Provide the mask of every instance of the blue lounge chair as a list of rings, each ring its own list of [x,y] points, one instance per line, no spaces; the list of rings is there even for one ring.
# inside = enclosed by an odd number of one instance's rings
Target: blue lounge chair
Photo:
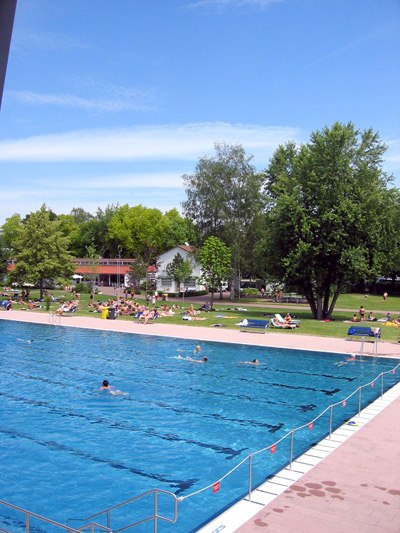
[[[266,330],[269,326],[269,321],[267,320],[253,319],[245,319],[239,324],[240,326],[240,331],[246,332],[250,332],[265,333]]]
[[[381,328],[375,327],[352,326],[348,328],[347,336],[347,340],[361,340],[361,355],[363,352],[364,342],[371,342],[375,343],[375,355],[377,355],[377,344],[381,337]]]

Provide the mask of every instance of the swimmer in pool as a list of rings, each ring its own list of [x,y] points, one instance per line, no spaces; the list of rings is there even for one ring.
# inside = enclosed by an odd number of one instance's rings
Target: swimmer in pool
[[[194,355],[198,354],[201,350],[201,346],[200,345],[196,345],[196,346],[193,352]]]
[[[201,358],[203,359],[196,359],[189,357],[183,358],[183,357],[179,355],[178,358],[178,359],[182,359],[195,363],[204,363],[208,361],[208,358],[205,356]]]
[[[108,380],[103,380],[102,384],[99,389],[100,390],[105,390],[111,394],[112,395],[119,395],[126,396],[129,394],[119,390],[112,386],[110,386]]]
[[[108,380],[103,380],[102,384],[99,389],[100,390],[108,390],[108,391],[112,389],[112,388],[109,384]]]
[[[254,359],[251,361],[244,361],[240,362],[243,364],[258,365],[259,365],[259,361],[258,359]]]

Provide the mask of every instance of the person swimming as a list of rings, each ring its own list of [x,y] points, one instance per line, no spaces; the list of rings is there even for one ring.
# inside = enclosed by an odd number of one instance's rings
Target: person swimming
[[[241,364],[260,365],[259,364],[259,360],[255,358],[251,361],[242,361]]]
[[[111,388],[109,384],[108,380],[103,380],[102,384],[99,389],[100,390],[110,390]]]
[[[117,389],[109,384],[108,380],[104,379],[106,380],[103,380],[102,384],[99,389],[99,390],[103,390],[107,391],[110,394],[115,396],[118,395],[126,396],[129,394]]]
[[[208,358],[205,356],[201,358],[203,359],[196,359],[186,356],[188,357],[183,358],[183,357],[179,355],[178,358],[179,359],[181,359],[196,363],[204,363],[208,361]]]

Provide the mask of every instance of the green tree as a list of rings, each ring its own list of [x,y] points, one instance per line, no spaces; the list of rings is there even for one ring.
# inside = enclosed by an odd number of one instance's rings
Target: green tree
[[[84,280],[89,280],[91,289],[94,290],[95,286],[98,285],[99,276],[100,268],[100,262],[98,254],[94,246],[90,244],[87,248],[85,256],[86,260],[91,272],[84,275]]]
[[[209,236],[217,236],[230,247],[232,254],[232,267],[236,277],[232,286],[237,288],[242,272],[248,273],[254,269],[254,243],[257,237],[254,224],[259,223],[262,206],[261,188],[262,184],[262,176],[257,173],[251,162],[252,156],[248,156],[241,145],[215,144],[216,155],[212,157],[204,157],[199,160],[193,175],[183,175],[187,199],[183,204],[184,214],[193,221],[197,228],[202,242]]]
[[[78,225],[88,221],[94,218],[93,215],[86,211],[82,208],[73,208],[71,211],[70,215],[73,219],[76,224]]]
[[[386,198],[385,215],[381,222],[380,254],[378,263],[382,265],[379,273],[384,276],[392,279],[393,286],[396,276],[400,275],[400,189],[390,189]]]
[[[188,259],[184,259],[181,254],[177,253],[174,257],[171,263],[167,264],[166,270],[167,274],[172,278],[179,287],[183,284],[189,280],[193,272],[193,266],[192,262]],[[184,289],[182,292],[184,299]]]
[[[7,273],[9,254],[9,252],[6,246],[5,246],[3,237],[1,233],[0,234],[0,278],[2,281],[5,277]]]
[[[14,244],[20,235],[23,227],[23,223],[19,214],[15,214],[5,220],[1,228],[2,241],[4,248],[7,252],[8,255],[8,259],[12,259],[14,252]]]
[[[140,281],[142,278],[146,278],[146,291],[147,289],[147,284],[149,263],[139,256],[136,256],[135,261],[130,265],[129,272],[130,285],[132,285],[136,290],[140,288]]]
[[[194,225],[188,218],[184,218],[179,214],[178,210],[174,208],[164,213],[165,227],[164,241],[162,245],[162,252],[175,247],[180,244],[187,242],[192,244],[196,242],[197,237]]]
[[[221,286],[222,282],[230,278],[231,272],[231,252],[227,245],[221,241],[218,237],[212,236],[205,241],[198,254],[198,258],[202,268],[201,281],[203,283],[210,288],[211,294],[211,307],[213,307],[215,289]]]
[[[390,236],[390,232],[385,231],[386,217],[385,207],[389,201],[388,178],[382,170],[381,163],[385,147],[371,129],[361,132],[351,123],[346,124],[336,123],[331,127],[312,133],[309,143],[299,148],[290,143],[277,149],[266,172],[267,223],[268,231],[265,236],[265,265],[270,275],[285,282],[306,297],[315,319],[330,319],[339,294],[345,290],[347,283],[368,278],[382,269],[382,238]]]
[[[141,205],[130,207],[127,204],[120,207],[114,214],[108,226],[109,235],[113,242],[118,243],[122,246],[126,253],[134,257],[139,256],[150,265],[153,262],[159,253],[164,250],[164,240],[167,229],[167,224],[165,218],[160,210],[153,208],[148,208]]]
[[[70,277],[74,270],[71,261],[72,257],[68,250],[69,241],[60,230],[60,225],[57,219],[52,221],[51,213],[44,204],[38,211],[32,213],[26,218],[20,233],[16,238],[13,244],[15,252],[16,268],[10,275],[11,279],[20,283],[27,282],[39,284],[40,292],[40,298],[42,299],[46,280],[52,280],[61,277]]]

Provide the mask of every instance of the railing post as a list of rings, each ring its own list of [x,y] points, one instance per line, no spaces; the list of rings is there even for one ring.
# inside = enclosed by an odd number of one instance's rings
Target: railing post
[[[29,520],[29,513],[27,512],[25,513],[26,517],[26,533],[29,533],[30,529]]]
[[[362,387],[359,387],[359,401],[358,416],[360,416],[361,411],[362,395]]]
[[[251,501],[252,493],[252,454],[250,454],[249,457],[249,488],[248,495],[249,501]]]
[[[329,431],[329,439],[331,439],[332,429],[333,412],[333,406],[331,403],[330,408],[330,414]]]
[[[154,491],[154,516],[153,514],[154,530],[153,528],[154,533],[157,533],[157,527],[158,505],[158,492],[156,488]]]
[[[381,373],[381,399],[382,399],[384,391],[384,373]]]
[[[290,469],[292,469],[293,454],[294,438],[294,431],[292,428],[291,432],[291,436],[290,453]]]
[[[111,528],[111,514],[110,510],[107,510],[107,526],[110,530]]]

